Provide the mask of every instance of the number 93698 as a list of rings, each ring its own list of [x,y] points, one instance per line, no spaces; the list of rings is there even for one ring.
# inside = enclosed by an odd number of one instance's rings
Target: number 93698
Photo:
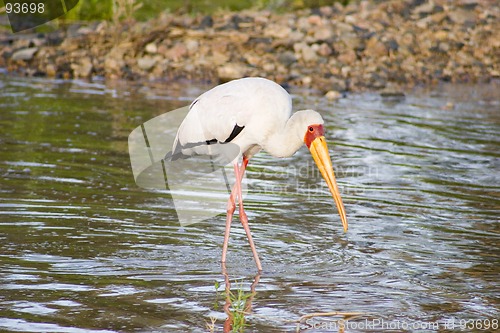
[[[11,3],[7,2],[5,6],[6,13],[8,14],[12,13],[17,14],[26,14],[30,13],[33,14],[38,13],[40,14],[44,13],[45,9],[45,5],[44,3],[26,2],[21,2]]]

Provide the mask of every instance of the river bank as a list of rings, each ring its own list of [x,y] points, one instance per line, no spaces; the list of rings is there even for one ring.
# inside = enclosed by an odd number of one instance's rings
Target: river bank
[[[331,98],[339,96],[338,92],[372,90],[400,91],[416,85],[428,85],[440,82],[486,82],[500,78],[500,7],[495,0],[461,0],[457,1],[437,0],[400,0],[379,2],[363,1],[344,6],[337,4],[333,6],[287,13],[264,11],[221,12],[210,16],[177,15],[166,12],[147,22],[122,23],[118,25],[107,22],[96,22],[85,24],[74,24],[54,32],[42,34],[18,34],[0,33],[0,67],[25,75],[70,78],[95,78],[141,80],[181,80],[206,81],[218,83],[245,76],[263,76],[287,85],[307,88]]]

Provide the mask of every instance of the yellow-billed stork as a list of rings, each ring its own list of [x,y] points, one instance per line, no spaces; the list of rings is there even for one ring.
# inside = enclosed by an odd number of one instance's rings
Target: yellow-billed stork
[[[225,264],[232,218],[236,207],[236,198],[239,202],[239,216],[249,242],[258,271],[263,270],[254,244],[242,202],[241,181],[250,158],[262,149],[275,157],[290,157],[305,143],[327,184],[335,202],[345,231],[347,231],[348,225],[345,211],[336,181],[324,134],[324,120],[318,112],[311,110],[298,111],[292,114],[292,103],[290,95],[278,84],[268,79],[252,77],[232,81],[219,85],[204,93],[192,102],[189,112],[179,127],[171,153],[189,156],[198,153],[200,146],[229,142],[238,146],[240,153],[233,161],[236,180],[227,204],[227,216],[221,262]],[[242,161],[239,166],[240,157]]]

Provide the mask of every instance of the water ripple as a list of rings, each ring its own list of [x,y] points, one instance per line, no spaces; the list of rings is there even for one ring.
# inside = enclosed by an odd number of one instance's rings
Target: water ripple
[[[351,229],[345,235],[332,199],[306,147],[290,158],[278,160],[266,154],[257,154],[248,167],[248,189],[245,204],[253,236],[264,266],[252,303],[255,316],[249,318],[249,331],[276,332],[295,328],[282,322],[320,311],[352,311],[368,313],[371,318],[430,321],[498,318],[499,229],[499,104],[489,96],[499,96],[495,85],[475,88],[441,87],[431,92],[418,90],[399,101],[391,101],[374,94],[349,97],[333,103],[321,99],[295,96],[296,109],[316,107],[325,118],[329,146]],[[134,184],[126,144],[127,134],[139,124],[196,96],[171,95],[155,86],[138,89],[77,81],[2,78],[0,123],[5,130],[1,137],[0,236],[2,251],[0,258],[0,330],[36,332],[115,332],[134,331],[203,332],[210,316],[224,320],[225,281],[219,264],[225,224],[224,212],[202,223],[180,227],[174,205],[166,190],[143,190]],[[250,291],[257,273],[243,228],[235,214],[230,240],[227,267],[231,280],[231,292]],[[453,111],[441,108],[450,100],[457,106]]]

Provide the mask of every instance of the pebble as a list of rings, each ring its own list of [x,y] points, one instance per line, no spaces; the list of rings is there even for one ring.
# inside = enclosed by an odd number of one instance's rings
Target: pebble
[[[199,47],[199,43],[197,40],[193,39],[190,39],[186,41],[185,46],[189,54],[195,54]]]
[[[17,51],[12,54],[12,60],[16,61],[23,60],[31,60],[34,56],[36,52],[37,52],[39,48],[37,47],[32,47],[23,49]]]
[[[347,49],[347,50],[340,54],[337,58],[341,63],[348,65],[354,64],[357,59],[357,56],[355,51],[351,49]]]
[[[278,55],[278,61],[287,67],[298,61],[294,53],[290,51],[286,51]]]
[[[455,108],[455,104],[452,102],[448,102],[440,109],[445,110],[453,110]]]
[[[329,56],[332,52],[332,50],[327,43],[322,43],[319,47],[317,51],[318,54],[324,57],[325,57]]]
[[[367,41],[364,53],[367,57],[378,58],[379,58],[388,54],[388,51],[385,45],[375,36],[373,36]]]
[[[270,25],[264,29],[264,36],[272,37],[273,38],[277,38],[281,39],[282,38],[286,38],[291,32],[291,28],[286,26],[279,25],[273,24],[274,25]]]
[[[318,58],[318,56],[316,52],[311,46],[305,45],[301,50],[302,58],[306,63],[309,62],[313,62],[317,60]]]
[[[217,68],[217,73],[219,77],[222,81],[227,81],[239,78],[244,77],[246,71],[246,67],[240,64],[230,63]]]
[[[325,26],[318,28],[314,33],[314,39],[316,40],[327,41],[333,38],[334,36],[334,32],[331,26]]]
[[[342,96],[343,95],[339,92],[334,90],[329,90],[325,95],[325,97],[329,100],[337,100],[341,98]]]
[[[453,22],[462,25],[468,23],[472,24],[475,22],[476,18],[475,12],[473,11],[468,10],[460,8],[456,10],[449,13],[448,16]]]
[[[74,63],[70,66],[73,71],[73,73],[74,77],[79,78],[88,78],[91,74],[93,67],[92,63],[90,58],[86,57],[82,57],[78,62],[79,63]]]
[[[156,44],[154,43],[149,43],[145,46],[145,50],[147,53],[154,54],[158,52],[158,48]]]
[[[140,69],[147,71],[154,67],[156,64],[157,60],[154,58],[147,56],[140,58],[137,60],[137,64]]]

